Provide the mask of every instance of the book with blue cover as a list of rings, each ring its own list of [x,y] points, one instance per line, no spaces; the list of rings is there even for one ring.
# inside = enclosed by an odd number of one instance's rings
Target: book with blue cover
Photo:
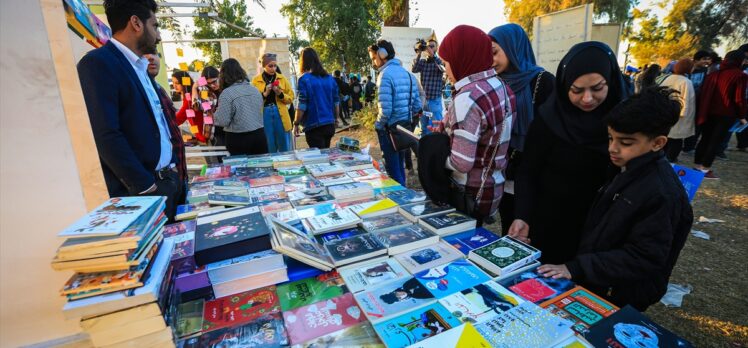
[[[404,189],[402,190],[394,191],[385,193],[384,196],[394,201],[399,205],[406,205],[414,203],[423,202],[427,200],[427,197],[425,193],[421,191],[415,191],[411,189]]]
[[[353,228],[346,229],[339,231],[331,232],[315,236],[315,238],[319,243],[324,244],[334,241],[347,238],[369,233],[359,227],[355,227]]]
[[[414,277],[426,287],[435,297],[439,299],[474,286],[485,282],[491,279],[487,274],[465,259],[459,259],[447,264],[442,265],[414,274]]]
[[[399,348],[406,347],[433,336],[435,336],[461,324],[451,313],[438,303],[434,303],[425,307],[419,308],[389,320],[374,324],[375,329],[382,340],[389,348]]]
[[[695,195],[705,176],[705,173],[701,171],[685,167],[675,164],[671,164],[676,174],[680,180],[682,184],[688,195],[689,202],[691,202]]]
[[[485,246],[499,239],[500,237],[492,232],[482,227],[481,227],[468,231],[444,237],[443,239],[451,245],[466,255],[472,250]]]

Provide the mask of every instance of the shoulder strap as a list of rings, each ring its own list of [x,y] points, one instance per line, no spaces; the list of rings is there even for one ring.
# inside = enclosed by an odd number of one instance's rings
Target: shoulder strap
[[[535,105],[536,103],[536,99],[539,88],[539,87],[543,74],[545,71],[543,70],[537,75],[533,93],[532,104]]]
[[[481,184],[475,199],[477,204],[482,195],[487,178],[488,174],[492,172],[495,163],[495,159],[498,149],[501,144],[501,137],[504,133],[506,125],[506,116],[510,110],[510,105],[509,107],[511,101],[508,93],[506,83],[502,81],[502,89],[504,96],[505,103],[504,112],[504,120],[502,121],[501,128],[496,144],[494,146],[492,154],[488,166],[484,167],[482,172],[481,179]]]

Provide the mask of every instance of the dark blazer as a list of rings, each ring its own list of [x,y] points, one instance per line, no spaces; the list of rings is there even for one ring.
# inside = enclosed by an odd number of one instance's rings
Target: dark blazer
[[[102,47],[93,50],[86,54],[77,65],[78,73],[106,183],[110,197],[135,195],[148,189],[155,181],[155,171],[160,155],[160,138],[159,129],[145,91],[131,64],[113,43],[109,42]]]
[[[641,311],[660,300],[666,291],[669,277],[691,229],[693,214],[686,192],[671,166],[660,151],[647,154],[629,161],[626,171],[616,175],[612,181],[600,190],[587,218],[576,258],[566,264],[572,276],[572,280],[605,297],[615,304],[622,307],[628,304]]]

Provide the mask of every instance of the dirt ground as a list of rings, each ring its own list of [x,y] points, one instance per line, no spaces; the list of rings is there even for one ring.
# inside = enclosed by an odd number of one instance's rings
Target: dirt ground
[[[686,295],[681,308],[670,308],[658,303],[648,309],[645,314],[664,327],[687,339],[697,347],[748,347],[748,252],[748,152],[727,151],[728,160],[717,160],[713,169],[722,179],[704,181],[693,202],[694,217],[698,220],[699,216],[726,221],[722,223],[694,223],[693,229],[709,233],[710,241],[690,236],[681,254],[670,281],[679,284],[687,284],[693,287],[692,294]],[[371,155],[378,160],[382,160],[374,131],[359,130],[340,131],[333,139],[333,144],[341,135],[359,139],[363,147],[371,145]],[[409,173],[407,183],[410,188],[420,189],[418,178],[414,171]],[[680,161],[682,165],[690,165],[693,157],[681,156]],[[302,137],[297,139],[297,148],[307,147]],[[501,229],[497,223],[486,227],[497,233]],[[734,148],[734,139],[729,147]]]

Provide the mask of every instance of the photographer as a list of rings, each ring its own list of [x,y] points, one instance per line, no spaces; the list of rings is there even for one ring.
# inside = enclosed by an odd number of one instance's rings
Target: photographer
[[[443,74],[443,61],[436,55],[437,45],[436,40],[430,40],[427,42],[421,39],[416,44],[414,48],[417,54],[412,64],[412,73],[421,73],[421,83],[427,99],[425,111],[430,111],[432,114],[432,120],[438,121],[442,120],[443,111],[442,96],[442,92],[444,87]],[[431,132],[427,128],[430,124],[428,117],[422,115],[420,121],[422,136]]]

